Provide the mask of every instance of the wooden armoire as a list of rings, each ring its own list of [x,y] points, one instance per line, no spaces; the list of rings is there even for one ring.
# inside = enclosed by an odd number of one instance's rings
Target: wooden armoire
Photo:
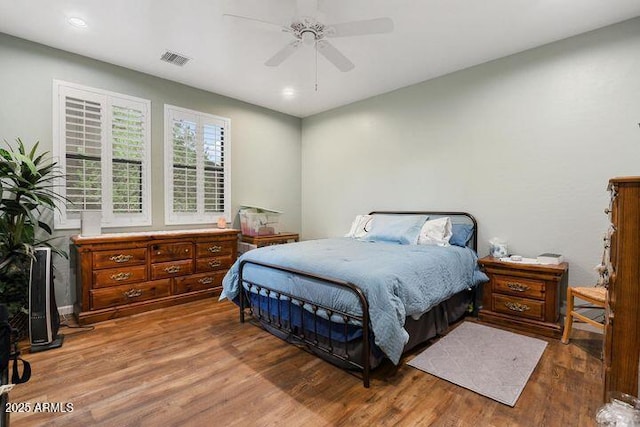
[[[605,239],[605,249],[609,250],[609,260],[605,260],[608,289],[605,319],[604,360],[604,400],[608,401],[610,392],[616,391],[635,396],[639,395],[638,381],[640,357],[640,177],[622,177],[609,180],[609,189],[611,196],[611,205],[606,211],[610,217],[611,227]]]

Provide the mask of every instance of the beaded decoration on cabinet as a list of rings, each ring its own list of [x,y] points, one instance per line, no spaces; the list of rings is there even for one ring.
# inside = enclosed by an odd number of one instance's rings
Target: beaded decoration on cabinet
[[[609,208],[605,210],[611,223],[605,238],[605,253],[604,262],[597,268],[600,274],[599,283],[608,288],[605,313],[604,362],[604,391],[603,400],[608,402],[610,393],[615,391],[638,396],[638,379],[640,355],[640,261],[640,177],[611,178],[608,188],[611,194]]]

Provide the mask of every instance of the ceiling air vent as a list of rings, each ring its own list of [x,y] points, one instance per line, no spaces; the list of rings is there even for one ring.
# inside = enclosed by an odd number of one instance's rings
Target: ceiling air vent
[[[165,61],[172,64],[180,66],[183,66],[191,59],[189,58],[177,53],[169,51],[167,51],[161,56],[161,60]]]

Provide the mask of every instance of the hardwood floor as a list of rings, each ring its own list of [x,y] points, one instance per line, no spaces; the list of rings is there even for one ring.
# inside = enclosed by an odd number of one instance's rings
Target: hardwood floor
[[[92,332],[61,328],[66,337],[62,348],[23,356],[32,363],[33,375],[28,383],[17,385],[10,394],[10,402],[23,403],[56,402],[73,404],[73,412],[39,413],[34,412],[10,414],[12,427],[49,425],[56,426],[258,426],[281,425],[331,426],[335,425],[538,426],[594,426],[594,413],[601,404],[602,386],[597,334],[577,330],[571,344],[566,346],[554,339],[547,339],[549,345],[515,407],[511,408],[403,364],[397,371],[386,365],[375,371],[370,389],[363,388],[360,379],[272,336],[254,325],[239,323],[237,307],[209,299],[96,324]]]

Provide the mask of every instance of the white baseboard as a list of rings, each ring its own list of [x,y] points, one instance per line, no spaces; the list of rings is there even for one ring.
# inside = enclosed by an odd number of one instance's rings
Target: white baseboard
[[[71,314],[74,312],[73,307],[74,309],[73,305],[70,305],[66,306],[58,307],[58,311],[60,315],[64,315]]]

